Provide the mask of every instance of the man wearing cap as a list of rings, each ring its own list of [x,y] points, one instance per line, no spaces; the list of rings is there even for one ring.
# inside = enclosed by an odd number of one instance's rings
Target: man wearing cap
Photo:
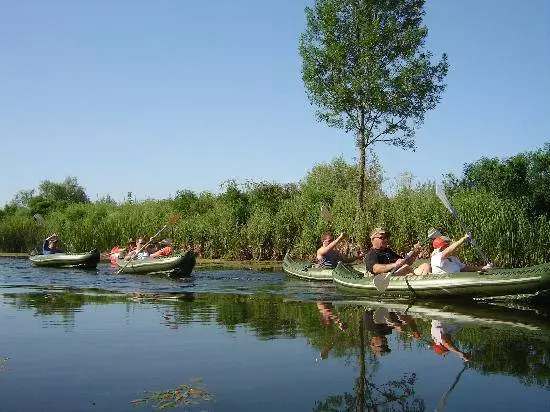
[[[394,273],[397,275],[405,275],[413,272],[411,264],[416,258],[420,252],[421,248],[420,244],[413,245],[413,254],[405,264],[403,257],[399,255],[388,246],[388,232],[383,228],[380,227],[373,230],[370,235],[372,247],[365,255],[366,270],[375,275],[389,272],[399,266],[399,269]],[[427,263],[423,263],[413,270],[416,275],[424,275],[430,272],[430,265]]]
[[[60,249],[57,249],[57,243],[59,239],[58,235],[54,233],[45,239],[43,243],[43,255],[59,253],[64,253],[64,251]]]
[[[159,242],[159,246],[161,246],[161,249],[149,255],[150,258],[155,258],[161,256],[171,256],[173,250],[172,243],[171,239],[166,238],[168,239],[164,239]]]
[[[434,251],[431,258],[432,273],[436,274],[457,273],[463,271],[473,271],[489,269],[493,266],[489,264],[482,267],[470,267],[451,254],[471,237],[467,234],[460,239],[452,243],[450,238],[446,236],[440,236],[434,239],[433,242]]]

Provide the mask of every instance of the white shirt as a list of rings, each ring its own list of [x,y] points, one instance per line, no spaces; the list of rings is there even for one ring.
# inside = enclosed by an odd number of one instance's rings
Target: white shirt
[[[453,256],[442,257],[442,251],[438,251],[432,255],[431,260],[431,272],[434,274],[459,273],[466,265],[457,258]]]
[[[457,325],[446,323],[444,323],[439,320],[432,320],[431,325],[431,334],[432,338],[437,344],[442,345],[443,343],[443,339],[442,335],[447,334],[451,335],[457,333],[461,328]]]

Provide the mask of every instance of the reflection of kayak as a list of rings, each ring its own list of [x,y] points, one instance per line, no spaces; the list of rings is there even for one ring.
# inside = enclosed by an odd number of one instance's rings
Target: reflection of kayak
[[[411,275],[407,276],[391,276],[388,289],[381,295],[391,297],[451,297],[455,296],[476,297],[486,297],[536,293],[550,288],[550,262],[539,265],[525,268],[505,269],[494,268],[483,273],[473,272],[463,272],[452,274],[435,275],[431,274],[424,276]],[[380,295],[373,282],[373,276],[364,277],[363,273],[357,271],[352,267],[339,263],[334,272],[333,279],[339,286],[350,289],[355,293],[360,293],[366,295]]]
[[[492,304],[470,300],[440,301],[426,301],[410,303],[394,300],[382,301],[374,300],[353,300],[349,301],[341,300],[332,303],[338,311],[342,311],[344,307],[363,307],[370,310],[384,310],[388,312],[405,313],[417,319],[423,319],[429,321],[438,320],[464,326],[470,325],[492,327],[518,328],[527,331],[549,331],[550,325],[544,316],[534,315],[532,310],[523,310],[510,307],[498,306]],[[550,338],[550,333],[543,336]]]
[[[326,269],[320,268],[309,262],[294,260],[287,251],[283,261],[283,270],[288,273],[297,277],[308,280],[329,281],[333,281],[333,273],[334,269]],[[355,270],[360,271],[362,267],[364,273],[364,265],[353,265]]]
[[[160,274],[175,277],[184,277],[190,275],[195,265],[196,261],[195,255],[193,251],[188,251],[181,255],[166,257],[160,257],[152,259],[149,258],[126,261],[123,259],[118,259],[117,264],[119,269],[125,268],[121,273],[136,274]]]
[[[36,255],[30,256],[30,261],[33,266],[63,268],[85,268],[92,269],[96,268],[100,260],[100,253],[96,248],[91,251],[86,253],[77,254],[59,253],[43,255]]]

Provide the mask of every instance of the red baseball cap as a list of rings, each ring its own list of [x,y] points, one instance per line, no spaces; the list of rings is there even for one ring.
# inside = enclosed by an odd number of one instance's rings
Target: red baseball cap
[[[449,237],[445,236],[440,236],[436,238],[435,238],[433,242],[433,246],[435,250],[436,249],[440,248],[449,244],[451,240]]]

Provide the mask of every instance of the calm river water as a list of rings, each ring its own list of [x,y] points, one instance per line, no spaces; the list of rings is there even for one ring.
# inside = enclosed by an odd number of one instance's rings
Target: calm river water
[[[199,270],[186,280],[169,280],[158,277],[115,275],[109,265],[101,263],[96,271],[81,271],[33,268],[27,259],[0,259],[0,411],[99,411],[178,410],[217,411],[338,411],[397,410],[424,411],[505,410],[548,411],[550,403],[550,326],[548,307],[522,304],[513,307],[477,302],[375,302],[340,292],[334,285],[299,281],[280,273],[239,270]]]

